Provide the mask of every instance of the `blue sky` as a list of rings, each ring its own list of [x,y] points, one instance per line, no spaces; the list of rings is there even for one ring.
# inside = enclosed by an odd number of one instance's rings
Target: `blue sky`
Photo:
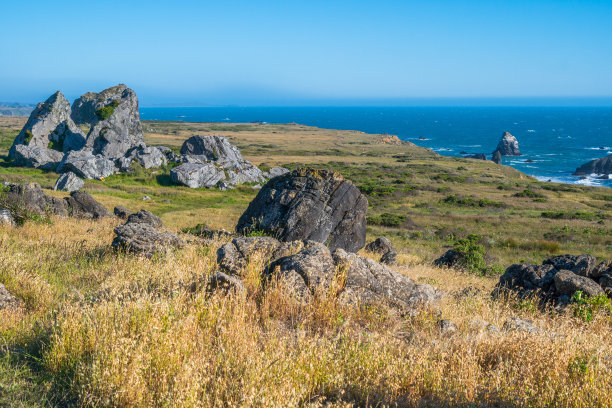
[[[610,104],[612,100],[612,1],[531,0],[490,1],[315,1],[180,1],[14,1],[0,0],[1,23],[0,101],[37,102],[60,88],[70,100],[89,90],[98,90],[122,82],[136,90],[143,106],[167,105],[182,106],[228,105],[373,104],[413,104],[425,101],[477,99],[489,103],[490,98],[528,102],[529,97],[543,102],[571,96],[571,100]]]

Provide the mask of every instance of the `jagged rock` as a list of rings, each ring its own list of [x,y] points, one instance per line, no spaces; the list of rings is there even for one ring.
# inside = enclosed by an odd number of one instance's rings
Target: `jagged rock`
[[[510,318],[504,323],[503,328],[504,331],[516,331],[523,332],[531,334],[538,334],[542,333],[542,330],[533,324],[534,323],[530,320],[513,317]]]
[[[172,248],[179,248],[183,246],[183,241],[175,235],[166,231],[160,231],[161,221],[151,213],[142,210],[137,213],[130,215],[127,222],[120,226],[116,227],[114,231],[116,235],[112,243],[112,248],[124,250],[127,252],[150,257],[157,253],[163,253]]]
[[[146,169],[159,167],[167,163],[167,159],[163,152],[159,148],[155,147],[138,146],[130,150],[126,155],[126,157],[119,159],[120,167],[122,171],[129,171],[133,161],[137,161],[142,167]],[[123,169],[127,167],[127,169],[123,170]]]
[[[593,277],[592,274],[597,266],[596,259],[593,255],[562,255],[548,258],[542,263],[545,265],[551,265],[558,270],[568,270],[573,272],[578,275],[588,277]]]
[[[365,243],[367,200],[351,182],[346,180],[337,173],[307,169],[300,169],[272,179],[262,188],[239,219],[236,230],[240,233],[261,229],[283,241],[310,240],[327,243],[331,249],[341,248],[354,252],[362,248]]]
[[[39,184],[35,183],[17,184],[10,183],[5,186],[5,190],[3,196],[3,204],[7,206],[12,212],[22,207],[28,210],[41,215],[51,214],[62,215],[68,215],[68,205],[67,201],[62,199],[48,196],[43,192]]]
[[[487,158],[485,154],[483,153],[479,153],[475,154],[470,154],[463,157],[465,158],[481,160],[487,160]]]
[[[216,272],[208,281],[206,290],[209,292],[217,291],[219,290],[225,293],[242,293],[246,291],[246,288],[241,280],[237,277],[228,275],[222,272]]]
[[[445,252],[442,256],[434,261],[434,265],[441,267],[453,267],[459,264],[462,255],[451,249]]]
[[[522,155],[519,149],[519,145],[517,139],[512,135],[508,132],[504,132],[500,141],[497,146],[496,150],[493,152],[494,156],[496,151],[500,153],[503,156],[518,156]]]
[[[576,175],[603,174],[607,175],[612,174],[612,154],[603,158],[593,160],[580,166],[574,173]]]
[[[223,170],[218,168],[213,164],[209,163],[200,164],[190,163],[186,163],[172,169],[170,173],[171,178],[174,183],[184,185],[191,188],[199,188],[203,187],[210,188],[214,187],[221,181],[225,180],[225,174]]]
[[[92,151],[79,150],[81,151],[72,151],[65,155],[58,167],[57,172],[62,173],[70,171],[83,178],[88,179],[98,179],[107,177],[115,173],[115,167],[113,161],[107,159],[100,155],[92,155]]]
[[[14,226],[15,224],[14,218],[12,216],[9,210],[7,209],[0,209],[0,225],[5,225]]]
[[[181,161],[181,156],[178,155],[168,147],[164,146],[157,146],[156,148],[166,157],[167,161],[176,163]]]
[[[45,170],[53,170],[58,166],[64,155],[62,152],[55,150],[42,147],[19,144],[12,148],[14,163],[15,165],[28,167],[39,168]]]
[[[181,147],[180,153],[184,155],[197,156],[203,156],[208,161],[213,161],[227,169],[242,170],[246,167],[252,167],[251,163],[244,160],[238,148],[230,143],[224,136],[212,136],[208,135],[204,136],[196,135],[186,140]]]
[[[365,249],[368,251],[379,254],[384,254],[390,251],[395,251],[392,244],[388,238],[384,237],[380,237],[366,245]]]
[[[492,161],[497,164],[500,165],[502,164],[502,156],[500,152],[496,150],[492,155]]]
[[[87,93],[75,101],[72,108],[72,117],[76,123],[87,123],[92,126],[85,142],[85,150],[91,150],[93,155],[98,155],[113,161],[121,158],[132,148],[144,145],[143,137],[138,108],[138,100],[134,91],[121,84],[98,93]]]
[[[55,183],[54,190],[57,190],[71,192],[76,191],[80,189],[84,186],[84,181],[78,177],[75,173],[71,172],[67,172],[60,175]]]
[[[22,302],[18,300],[15,296],[10,293],[3,284],[0,283],[0,310],[5,309],[14,309],[22,307]]]
[[[506,269],[505,273],[501,276],[498,285],[502,288],[512,289],[518,291],[522,294],[527,294],[533,291],[541,290],[545,293],[549,292],[553,283],[553,279],[557,271],[553,266],[549,264],[543,265],[515,264]]]
[[[241,276],[245,267],[252,261],[254,256],[258,256],[263,261],[272,262],[282,257],[294,254],[304,248],[305,244],[301,241],[295,241],[286,243],[282,243],[275,239],[270,237],[237,237],[230,242],[222,246],[217,252],[217,261],[220,267],[231,274]]]
[[[127,220],[128,216],[131,214],[129,209],[123,206],[116,206],[113,212],[116,217]]]
[[[25,146],[29,147],[31,153],[46,153],[45,150],[53,150],[61,152],[65,152],[71,150],[79,149],[84,145],[85,139],[84,135],[81,131],[70,118],[70,104],[62,94],[58,91],[46,100],[45,102],[39,103],[30,116],[24,127],[15,139],[9,153],[9,157],[15,158],[17,146]],[[28,166],[36,162],[31,155],[29,160],[22,160],[19,165],[24,165]],[[20,156],[24,157],[24,151],[22,151]]]
[[[74,191],[66,199],[69,208],[68,211],[71,216],[90,219],[97,219],[103,217],[110,216],[110,214],[104,206],[91,197],[88,193],[81,191]]]
[[[156,216],[152,213],[146,210],[142,209],[135,213],[132,214],[127,217],[127,223],[142,223],[150,225],[153,227],[158,228],[162,227],[162,222],[160,218]]]
[[[571,296],[577,291],[582,291],[585,295],[592,296],[596,296],[604,293],[603,289],[594,281],[586,277],[578,275],[568,270],[561,270],[555,274],[554,279],[556,292],[560,295],[566,295]]]

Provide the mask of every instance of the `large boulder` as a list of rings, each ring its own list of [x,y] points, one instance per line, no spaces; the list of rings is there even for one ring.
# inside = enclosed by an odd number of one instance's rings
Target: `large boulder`
[[[49,149],[45,147],[31,146],[23,144],[19,144],[12,148],[12,155],[15,165],[20,166],[38,168],[45,170],[55,170],[61,161],[64,155],[62,152],[53,149]]]
[[[79,151],[72,151],[65,155],[57,168],[57,172],[62,173],[70,171],[74,173],[78,176],[87,179],[99,179],[107,177],[115,173],[116,168],[114,162],[100,155],[93,155],[93,152],[89,150],[81,150]]]
[[[62,94],[58,91],[46,100],[45,102],[39,103],[32,113],[21,131],[15,139],[9,153],[9,157],[15,158],[16,150],[17,146],[23,145],[27,146],[33,150],[34,148],[52,150],[63,152],[79,149],[84,145],[85,137],[83,133],[75,124],[70,117],[70,104]],[[30,165],[33,161],[25,161],[22,165]],[[35,150],[37,151],[44,152],[43,150]]]
[[[593,160],[589,162],[584,164],[575,170],[574,175],[579,175],[600,174],[612,174],[612,154],[603,158]]]
[[[194,163],[185,163],[172,169],[170,173],[171,180],[176,184],[183,185],[192,188],[199,188],[203,187],[210,188],[217,186],[217,184],[225,179],[225,172],[221,169],[211,163],[204,163],[200,164]]]
[[[51,214],[68,216],[68,205],[66,201],[62,199],[48,196],[44,193],[39,184],[35,183],[18,184],[14,183],[8,183],[1,194],[2,204],[8,208],[15,217],[18,212],[24,210],[41,215]]]
[[[93,219],[110,216],[110,214],[104,206],[91,197],[88,193],[81,191],[73,191],[66,199],[69,208],[68,211],[71,216],[80,218]]]
[[[57,190],[71,192],[79,190],[84,186],[84,181],[78,177],[75,173],[71,172],[67,172],[60,175],[55,183],[54,190]]]
[[[86,150],[91,150],[93,155],[98,155],[113,161],[124,157],[129,150],[138,146],[144,146],[142,130],[138,108],[138,100],[134,91],[128,88],[123,84],[109,88],[99,93],[87,93],[75,101],[72,108],[72,117],[76,123],[82,124],[87,123],[92,127],[87,136],[85,146]]]
[[[545,265],[551,265],[558,270],[569,270],[580,276],[591,277],[597,266],[597,262],[595,256],[588,254],[583,255],[560,255],[546,259],[543,263]]]
[[[379,254],[381,255],[380,262],[384,264],[391,265],[397,264],[397,253],[389,239],[385,237],[381,237],[370,243],[364,248],[368,251]]]
[[[126,172],[131,169],[132,163],[137,162],[142,167],[146,169],[160,167],[166,164],[168,160],[163,150],[156,147],[149,147],[142,145],[130,150],[126,155],[126,156],[118,160],[120,170]]]
[[[554,280],[556,292],[560,295],[572,296],[576,291],[580,291],[589,296],[595,296],[604,294],[603,289],[594,281],[586,277],[577,275],[571,271],[565,270],[561,270],[554,275]]]
[[[129,253],[150,257],[158,253],[164,253],[173,248],[179,248],[183,246],[183,241],[175,235],[169,232],[160,230],[162,226],[160,219],[146,211],[142,210],[137,213],[130,215],[126,223],[115,228],[114,231],[116,235],[112,243],[112,247],[118,250],[123,250]]]
[[[253,230],[263,230],[282,241],[311,240],[327,244],[331,250],[341,248],[355,253],[365,245],[367,200],[352,183],[337,173],[310,169],[300,169],[272,179],[264,186],[239,219],[236,229],[240,234]]]
[[[498,144],[496,150],[493,152],[494,156],[496,151],[500,153],[503,156],[518,156],[522,155],[519,149],[519,145],[517,139],[513,135],[508,132],[504,132]]]

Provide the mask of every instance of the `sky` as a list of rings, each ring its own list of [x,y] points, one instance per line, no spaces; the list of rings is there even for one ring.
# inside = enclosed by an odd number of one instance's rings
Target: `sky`
[[[612,1],[579,0],[397,1],[326,0],[242,1],[133,0],[77,1],[1,0],[0,102],[40,102],[59,89],[71,100],[88,91],[97,91],[122,82],[135,90],[142,106],[223,106],[338,105],[491,104],[547,104],[564,103],[612,105]]]

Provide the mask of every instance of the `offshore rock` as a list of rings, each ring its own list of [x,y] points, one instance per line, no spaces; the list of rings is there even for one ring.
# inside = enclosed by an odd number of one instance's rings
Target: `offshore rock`
[[[367,200],[352,183],[337,173],[307,169],[300,169],[272,179],[262,188],[240,218],[236,227],[237,232],[242,233],[261,229],[283,241],[310,240],[328,244],[330,249],[341,248],[355,253],[365,245]]]
[[[84,181],[78,177],[75,173],[71,172],[67,172],[60,175],[55,183],[54,190],[57,190],[71,192],[76,191],[80,189],[84,186]]]
[[[494,155],[497,150],[502,156],[518,156],[522,155],[519,149],[519,145],[517,139],[513,135],[508,132],[504,132],[500,141],[498,144],[496,149],[493,153]]]
[[[59,152],[65,152],[71,150],[79,149],[84,145],[85,137],[83,133],[75,124],[70,117],[70,104],[62,94],[58,91],[46,100],[45,102],[39,103],[30,116],[25,125],[15,139],[9,153],[9,157],[14,158],[17,146],[26,146],[33,150],[34,148],[41,149],[55,150]],[[19,165],[31,165],[31,160]],[[44,150],[35,150],[37,151],[44,152]]]
[[[492,155],[492,161],[497,164],[500,165],[502,165],[502,157],[500,152],[496,150]]]
[[[603,158],[593,160],[583,165],[576,169],[574,175],[604,174],[612,174],[612,154]]]

